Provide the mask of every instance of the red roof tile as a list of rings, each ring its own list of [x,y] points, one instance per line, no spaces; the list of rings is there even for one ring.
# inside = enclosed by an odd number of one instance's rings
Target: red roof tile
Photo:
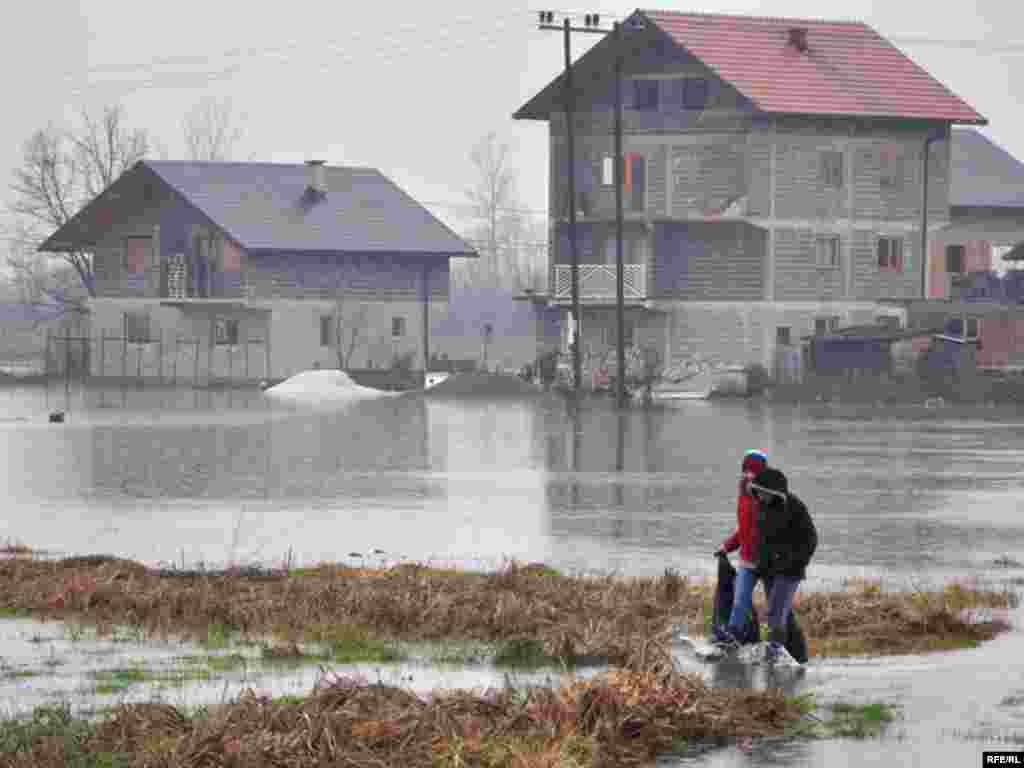
[[[640,12],[765,112],[900,117],[986,124],[986,119],[870,27],[862,23],[654,11]],[[790,28],[806,28],[807,49],[803,53],[788,43]]]

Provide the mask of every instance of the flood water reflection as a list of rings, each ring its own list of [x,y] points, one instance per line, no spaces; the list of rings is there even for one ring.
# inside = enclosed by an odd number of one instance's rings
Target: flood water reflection
[[[1024,579],[1021,463],[1024,420],[1014,409],[800,407],[756,402],[690,402],[620,413],[602,400],[573,405],[553,396],[497,401],[442,399],[411,395],[323,408],[273,406],[260,392],[152,389],[49,391],[39,388],[0,389],[0,446],[8,498],[0,536],[62,553],[110,553],[147,562],[274,562],[291,550],[296,562],[430,560],[493,568],[505,557],[546,562],[564,570],[656,575],[667,568],[711,574],[713,551],[733,524],[739,458],[746,448],[764,448],[814,514],[821,542],[805,590],[831,584],[848,575],[880,575],[887,583],[920,584],[952,577]],[[814,660],[792,690],[813,690],[826,700],[891,701],[901,706],[902,719],[885,739],[867,742],[762,740],[751,746],[659,759],[663,765],[750,765],[977,764],[982,750],[1011,737],[1024,718],[1024,635],[1016,629],[977,650],[904,659]],[[716,684],[766,686],[760,671],[703,670]],[[48,425],[46,415],[54,406],[68,410],[66,424]]]
[[[1019,550],[1024,533],[1016,512],[1021,493],[1020,462],[1024,422],[1014,411],[808,408],[752,402],[687,402],[661,408],[617,411],[603,400],[573,405],[555,397],[495,401],[440,399],[409,395],[325,408],[274,405],[257,391],[90,389],[72,392],[66,424],[50,426],[44,417],[55,396],[38,387],[0,391],[0,448],[7,470],[8,511],[0,535],[67,552],[107,551],[140,560],[216,561],[281,557],[290,547],[300,560],[345,559],[349,553],[382,550],[388,557],[493,564],[506,557],[546,561],[565,569],[657,573],[667,567],[710,572],[710,554],[732,524],[738,460],[745,448],[760,447],[784,470],[817,519],[822,541],[811,578],[869,571],[936,576],[984,567],[998,556]]]

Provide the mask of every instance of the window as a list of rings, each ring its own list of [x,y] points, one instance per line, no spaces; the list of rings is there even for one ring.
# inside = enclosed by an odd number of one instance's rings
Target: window
[[[327,347],[333,346],[334,332],[334,319],[332,315],[320,315],[320,347]]]
[[[623,205],[626,210],[635,211],[643,211],[645,207],[646,175],[646,166],[645,157],[638,153],[623,153],[622,181],[624,196]],[[605,156],[602,160],[602,185],[608,187],[614,187],[614,156]]]
[[[893,271],[901,271],[903,266],[903,238],[899,237],[879,237],[877,243],[877,254],[878,266],[880,270]]]
[[[965,249],[964,245],[948,245],[945,250],[946,264],[946,273],[953,274],[959,275],[964,273]]]
[[[838,331],[840,324],[840,316],[828,316],[826,317],[819,317],[815,318],[815,335],[821,336]]]
[[[151,247],[151,238],[147,237],[129,237],[125,239],[124,256],[124,268],[127,273],[134,275],[140,275],[144,273],[145,269],[146,256]]]
[[[617,347],[617,330],[618,332],[617,322],[613,319],[610,326],[602,329],[602,334],[604,345],[611,347]],[[625,346],[629,347],[633,345],[636,325],[634,321],[626,317],[624,320],[624,332]]]
[[[837,332],[839,330],[841,320],[840,316],[824,316],[815,318],[815,335],[824,335]]]
[[[634,108],[638,110],[656,110],[658,107],[658,97],[659,83],[657,80],[645,79],[638,79],[634,81]]]
[[[790,335],[790,327],[786,326],[779,326],[777,329],[777,344],[787,346],[791,344]]]
[[[237,345],[239,338],[239,324],[237,319],[221,317],[215,320],[214,330],[215,344],[220,345]]]
[[[966,319],[966,335],[964,332],[964,322],[962,317],[950,317],[945,324],[945,330],[949,335],[966,339],[978,339],[978,319],[974,317],[970,317]]]
[[[709,89],[709,82],[706,78],[696,77],[686,78],[682,81],[682,108],[688,110],[702,110],[707,106]]]
[[[818,236],[815,241],[815,263],[818,268],[838,268],[840,265],[840,238],[837,236]]]
[[[834,188],[842,188],[843,184],[843,153],[836,151],[826,151],[821,153],[821,163],[822,181],[827,187]]]
[[[880,186],[888,188],[899,188],[903,186],[904,169],[902,156],[895,145],[887,144],[880,147]]]
[[[129,343],[148,343],[151,339],[150,317],[148,312],[131,311],[124,313],[123,317],[125,337]]]
[[[400,337],[406,335],[406,326],[404,317],[392,317],[392,337]]]

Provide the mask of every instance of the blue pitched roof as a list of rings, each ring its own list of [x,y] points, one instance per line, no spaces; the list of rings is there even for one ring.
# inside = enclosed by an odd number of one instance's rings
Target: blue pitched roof
[[[324,166],[327,195],[315,201],[306,196],[309,169],[304,164],[144,161],[145,165],[248,250],[272,250],[372,252],[376,251],[476,255],[470,246],[388,178],[373,168]]]
[[[959,128],[952,131],[951,152],[950,205],[956,207],[1024,207],[1024,164],[1000,146],[974,128]]]
[[[125,192],[133,198],[143,177],[154,175],[247,250],[429,254],[456,256],[477,256],[472,247],[378,170],[370,168],[324,166],[327,195],[311,196],[307,191],[310,169],[304,164],[168,161],[141,160],[123,174],[104,193],[89,203],[42,245],[39,249],[59,251],[87,247],[106,225],[99,214],[111,200],[117,200]]]

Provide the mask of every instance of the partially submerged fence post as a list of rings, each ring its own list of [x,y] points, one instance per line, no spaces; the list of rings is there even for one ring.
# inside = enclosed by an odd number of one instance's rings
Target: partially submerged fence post
[[[160,384],[163,384],[163,340],[164,332],[162,328],[158,338],[158,380]]]
[[[46,339],[46,344],[44,356],[44,371],[47,376],[51,374],[50,352],[51,346],[51,330],[47,328]]]
[[[197,336],[193,341],[194,343],[194,382],[193,380],[194,387],[198,385],[198,373],[199,351],[199,340]]]
[[[172,380],[175,385],[177,384],[177,365],[179,352],[180,336],[176,334],[175,337],[175,348],[172,369]]]
[[[105,377],[105,344],[106,334],[105,330],[101,330],[100,349],[100,364],[99,375],[101,379]]]

